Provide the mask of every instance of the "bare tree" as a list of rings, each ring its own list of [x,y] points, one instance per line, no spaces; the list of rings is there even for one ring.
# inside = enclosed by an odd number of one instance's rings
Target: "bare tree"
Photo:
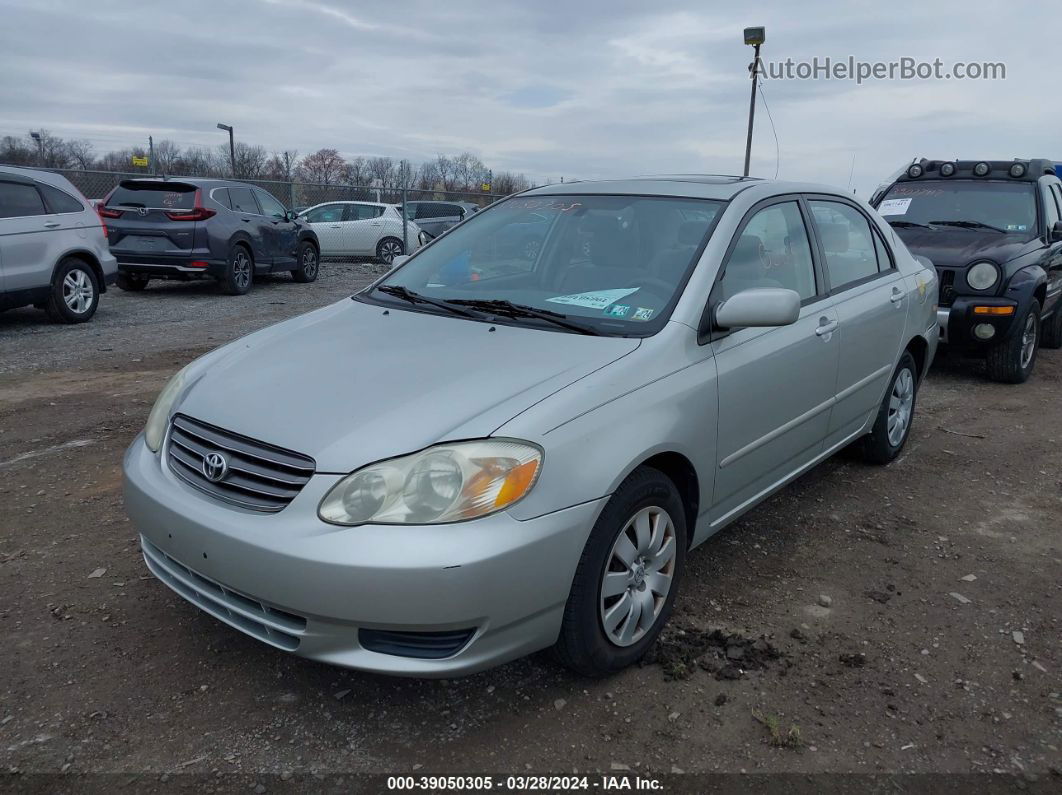
[[[180,148],[173,140],[163,139],[158,142],[154,147],[154,165],[157,172],[164,174],[171,174],[176,173],[176,169],[182,158],[182,153]]]
[[[304,181],[329,185],[338,183],[344,173],[346,164],[336,149],[325,148],[311,154],[304,158],[299,167],[298,176]]]
[[[470,191],[478,191],[480,187],[487,170],[481,159],[469,152],[464,152],[452,159],[455,189]]]
[[[66,146],[69,157],[75,167],[84,170],[91,169],[95,164],[94,146],[89,140],[82,139],[67,142]]]
[[[251,179],[260,178],[264,172],[268,157],[266,150],[261,145],[251,145],[244,142],[236,142],[234,147],[235,159],[235,174],[242,179]]]
[[[265,168],[265,176],[269,179],[281,181],[293,181],[297,170],[299,161],[297,150],[285,150],[281,152],[275,152],[268,162]]]
[[[34,165],[37,161],[37,152],[36,145],[31,146],[21,138],[13,136],[4,136],[0,141],[0,162],[13,165]]]
[[[525,190],[531,187],[531,184],[525,175],[512,173],[507,171],[494,172],[492,180],[492,192],[498,194],[507,195]]]

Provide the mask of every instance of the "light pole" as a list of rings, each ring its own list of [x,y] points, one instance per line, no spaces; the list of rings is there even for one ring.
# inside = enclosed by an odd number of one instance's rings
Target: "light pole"
[[[748,127],[743,176],[749,176],[751,148],[753,133],[760,49],[765,40],[765,27],[751,27],[744,29],[744,41],[746,45],[754,46],[754,59],[750,67],[752,83],[750,102]]]
[[[235,152],[234,149],[234,134],[232,126],[218,123],[217,128],[228,132],[230,149],[230,158],[232,177],[236,178]]]
[[[31,131],[29,134],[32,139],[37,143],[38,151],[38,165],[43,167],[44,163],[43,140],[40,132]]]

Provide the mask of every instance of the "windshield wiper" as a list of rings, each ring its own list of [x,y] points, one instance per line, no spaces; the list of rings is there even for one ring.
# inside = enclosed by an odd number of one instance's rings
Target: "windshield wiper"
[[[469,307],[498,315],[514,318],[534,318],[543,320],[578,333],[589,335],[600,335],[597,331],[590,326],[566,319],[567,315],[547,310],[541,310],[530,306],[515,304],[507,300],[497,299],[455,299],[448,303]]]
[[[470,318],[482,319],[482,315],[453,305],[458,302],[445,301],[431,298],[409,290],[405,286],[395,285],[382,285],[375,288],[375,290],[407,301],[412,304],[427,304],[441,308],[451,313]]]
[[[977,221],[959,220],[940,220],[928,222],[933,225],[950,226],[973,229],[989,229],[1006,235],[1007,231],[1001,228],[988,224]]]
[[[929,228],[928,225],[921,223],[904,220],[885,220],[892,226],[904,228],[909,228],[913,227],[922,228]]]

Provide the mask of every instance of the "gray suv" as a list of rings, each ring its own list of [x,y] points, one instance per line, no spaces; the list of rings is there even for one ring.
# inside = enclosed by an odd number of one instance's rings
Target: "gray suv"
[[[313,282],[318,276],[320,248],[316,233],[264,189],[242,183],[207,179],[150,179],[125,179],[102,202],[98,211],[108,224],[110,249],[118,259],[120,289],[132,291],[143,290],[151,279],[216,279],[227,294],[240,295],[250,291],[255,275],[289,271],[296,282]]]
[[[87,322],[95,313],[100,295],[115,278],[117,270],[115,258],[108,251],[105,229],[93,208],[65,178],[54,173],[0,165],[0,310],[29,305],[45,309],[53,320],[69,323]]]
[[[439,201],[410,201],[406,203],[407,218],[411,221],[415,221],[418,227],[426,233],[429,238],[434,238],[445,232],[475,212],[479,210],[478,206],[470,202],[457,201],[453,202]]]

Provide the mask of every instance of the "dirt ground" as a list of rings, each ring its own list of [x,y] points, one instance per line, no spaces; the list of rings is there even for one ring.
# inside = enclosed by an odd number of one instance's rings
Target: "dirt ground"
[[[939,361],[920,395],[913,434],[903,456],[887,468],[868,467],[843,454],[820,466],[692,553],[672,624],[646,664],[606,680],[580,680],[541,655],[453,682],[388,679],[311,663],[265,646],[198,611],[149,576],[121,504],[120,461],[166,377],[194,357],[235,336],[348,295],[372,276],[370,266],[324,266],[320,282],[302,286],[278,277],[240,298],[221,297],[207,285],[172,285],[137,294],[107,293],[95,322],[77,328],[51,325],[31,309],[0,314],[0,686],[0,769],[11,777],[29,773],[141,773],[154,782],[180,774],[285,776],[343,772],[685,772],[1008,773],[1019,781],[1058,782],[1062,766],[1062,575],[1062,352],[1042,351],[1033,380],[1020,388],[987,383],[975,363]]]

